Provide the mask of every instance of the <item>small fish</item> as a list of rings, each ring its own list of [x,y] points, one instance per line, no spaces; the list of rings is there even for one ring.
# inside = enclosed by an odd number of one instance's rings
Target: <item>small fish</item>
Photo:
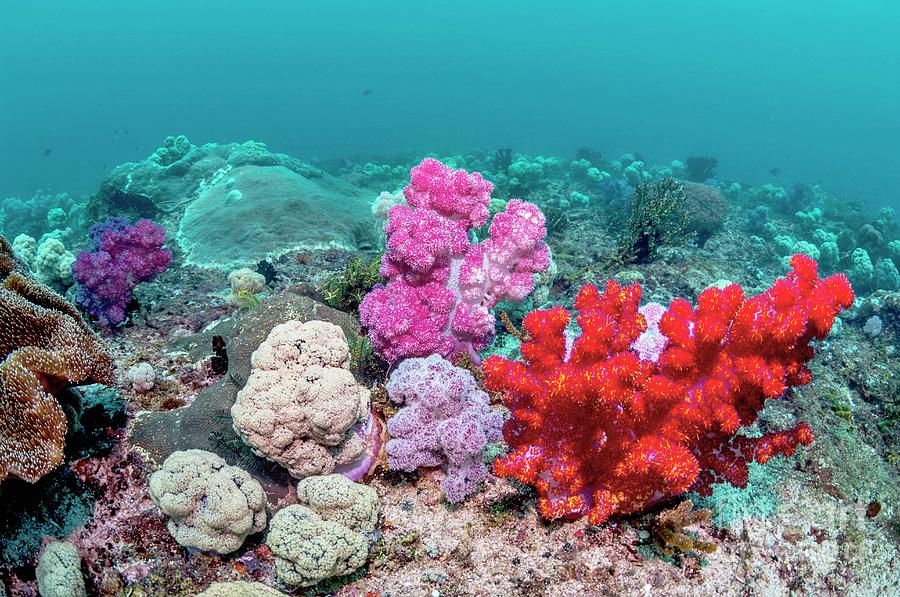
[[[371,94],[373,91],[370,89],[365,89],[363,92],[363,96],[367,96]]]
[[[124,129],[124,135],[127,136],[128,134],[128,129],[126,129],[128,128]]]
[[[770,170],[770,172],[773,176],[777,177],[779,176],[781,172],[780,168],[775,167]]]
[[[52,148],[46,148],[43,153],[44,157],[48,157],[52,152]]]

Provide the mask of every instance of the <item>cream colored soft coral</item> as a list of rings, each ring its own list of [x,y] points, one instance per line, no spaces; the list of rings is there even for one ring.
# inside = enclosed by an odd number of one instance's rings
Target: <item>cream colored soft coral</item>
[[[310,586],[328,578],[349,574],[363,565],[367,559],[378,517],[379,502],[376,492],[370,487],[352,482],[341,475],[331,475],[310,477],[299,482],[297,490],[300,505],[289,506],[279,511],[272,519],[267,541],[275,557],[276,578],[282,583],[293,586]]]
[[[231,410],[235,430],[255,453],[286,468],[292,476],[299,478],[330,473],[342,465],[348,465],[362,456],[365,450],[364,442],[354,431],[355,426],[365,422],[369,414],[369,391],[358,384],[349,369],[350,355],[345,335],[337,325],[321,321],[300,322],[292,320],[275,327],[251,357],[252,372]]]
[[[53,541],[46,546],[38,562],[35,572],[40,595],[44,597],[83,597],[86,593],[85,584],[81,572],[81,558],[75,546],[70,543],[61,541]]]
[[[247,536],[263,530],[266,525],[266,497],[261,485],[244,470],[227,464],[220,456],[201,450],[176,451],[168,457],[161,468],[150,477],[149,486],[151,498],[169,518],[168,529],[178,543],[189,548],[221,554],[230,553],[240,548]]]

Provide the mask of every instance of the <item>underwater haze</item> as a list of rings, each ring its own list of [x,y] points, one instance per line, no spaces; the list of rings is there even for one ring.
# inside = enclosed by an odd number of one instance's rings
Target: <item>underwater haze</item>
[[[637,151],[656,163],[698,154],[718,157],[720,176],[756,182],[823,182],[839,194],[875,205],[900,205],[900,41],[900,3],[884,0],[856,3],[827,0],[728,2],[688,0],[631,3],[592,1],[321,2],[157,1],[148,4],[99,0],[78,3],[5,0],[0,15],[0,196],[30,197],[37,189],[82,194],[92,192],[115,164],[148,156],[166,135],[181,133],[198,142],[257,139],[275,150],[309,160],[406,151],[454,151],[511,146],[518,151],[569,155],[585,144],[611,155]]]
[[[639,2],[204,0],[0,1],[0,596],[333,597],[579,597],[587,595],[900,597],[900,2],[797,0]]]

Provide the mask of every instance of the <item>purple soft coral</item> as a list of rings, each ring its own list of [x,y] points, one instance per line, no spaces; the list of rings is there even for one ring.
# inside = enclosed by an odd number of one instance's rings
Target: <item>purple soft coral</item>
[[[519,200],[510,200],[506,210],[495,217],[489,229],[490,238],[473,245],[469,236],[473,229],[486,224],[492,185],[479,174],[453,169],[429,157],[411,170],[410,183],[403,191],[408,204],[391,208],[386,231],[388,239],[380,273],[388,280],[386,286],[374,288],[360,305],[360,317],[377,352],[388,361],[393,362],[410,357],[421,357],[436,353],[446,357],[458,351],[468,352],[476,362],[480,362],[478,352],[490,342],[494,333],[494,318],[491,310],[499,300],[523,300],[534,287],[533,275],[549,268],[549,251],[543,240],[546,235],[543,215],[535,205]]]
[[[103,325],[116,326],[126,319],[126,308],[132,297],[133,290],[139,283],[148,282],[167,269],[172,259],[171,253],[162,247],[165,241],[165,229],[144,218],[130,227],[123,218],[111,218],[106,222],[92,227],[90,233],[92,250],[80,253],[77,257],[72,269],[74,278],[78,284],[76,299],[80,306]]]
[[[488,395],[478,387],[470,372],[453,365],[438,355],[432,355],[426,358],[406,359],[394,370],[387,385],[388,393],[393,401],[404,406],[386,424],[391,437],[386,446],[388,465],[391,469],[411,472],[420,467],[444,466],[447,474],[441,486],[448,500],[453,503],[461,501],[474,491],[487,474],[487,468],[482,459],[482,453],[486,444],[500,440],[503,417],[490,408]]]

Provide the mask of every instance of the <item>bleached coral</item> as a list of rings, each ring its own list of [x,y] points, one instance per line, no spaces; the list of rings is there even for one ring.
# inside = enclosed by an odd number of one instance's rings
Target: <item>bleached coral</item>
[[[367,422],[369,415],[369,391],[357,383],[349,369],[350,353],[344,333],[337,325],[321,321],[303,322],[292,320],[275,327],[251,357],[252,372],[231,410],[235,430],[254,452],[285,467],[291,475],[298,478],[334,472],[336,468],[351,464],[365,454],[365,445],[353,428]]]
[[[230,553],[240,548],[247,536],[263,530],[266,525],[266,497],[261,485],[242,469],[228,465],[220,456],[201,450],[176,451],[167,458],[162,467],[150,477],[149,486],[151,498],[169,518],[167,524],[169,531],[178,543],[186,547],[219,554]]]
[[[58,541],[49,543],[42,553],[35,570],[39,592],[42,597],[81,597],[86,595],[85,584],[81,572],[81,558],[75,546],[70,543]]]
[[[271,521],[267,542],[275,556],[275,572],[279,581],[292,586],[311,586],[325,579],[349,574],[363,565],[367,558],[378,516],[378,498],[374,490],[367,486],[354,483],[339,474],[309,478],[298,483],[297,492],[301,504],[289,506],[279,511]]]

